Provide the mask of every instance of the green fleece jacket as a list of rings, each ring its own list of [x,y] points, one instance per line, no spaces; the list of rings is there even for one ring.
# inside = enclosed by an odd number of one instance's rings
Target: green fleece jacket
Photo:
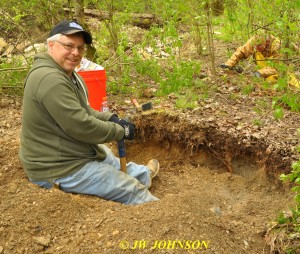
[[[51,181],[71,174],[79,170],[87,163],[94,160],[102,161],[106,158],[106,154],[104,150],[99,147],[98,144],[121,140],[124,136],[124,129],[119,125],[108,121],[112,114],[107,112],[106,113],[93,110],[88,104],[88,93],[83,79],[75,73],[73,73],[77,80],[76,85],[67,74],[53,59],[47,52],[36,56],[32,67],[26,79],[25,83],[22,112],[23,111],[22,127],[20,135],[21,142],[20,146],[19,157],[22,163],[28,178],[34,181]]]

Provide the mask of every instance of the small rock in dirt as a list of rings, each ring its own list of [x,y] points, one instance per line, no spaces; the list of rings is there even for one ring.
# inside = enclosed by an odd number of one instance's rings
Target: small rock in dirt
[[[240,116],[234,116],[234,119],[237,120],[241,120],[243,118]]]
[[[237,227],[242,224],[242,223],[238,221],[232,220],[230,224],[235,227]]]
[[[4,250],[4,249],[1,245],[0,247],[0,254],[2,254]]]
[[[211,210],[210,211],[214,213],[215,215],[220,216],[221,215],[221,211],[220,207],[213,207],[209,209]]]
[[[149,89],[145,89],[143,92],[143,94],[146,98],[150,98],[154,97],[154,95],[157,90],[158,89],[152,88],[147,88]]]
[[[33,237],[33,241],[38,244],[43,246],[48,247],[50,243],[50,237]]]
[[[108,247],[114,246],[113,245],[113,243],[109,241],[106,243],[107,248]]]
[[[249,247],[249,243],[245,240],[244,239],[244,244],[246,249]]]
[[[261,136],[259,135],[261,134],[256,132],[252,134],[252,137],[255,139],[260,139]]]
[[[242,130],[244,127],[242,125],[238,125],[236,128],[236,130]]]
[[[1,122],[0,125],[2,127],[6,126],[7,123],[5,119],[4,121]]]
[[[16,101],[15,105],[17,106],[15,107],[20,107],[21,105],[22,104],[18,101]]]
[[[228,90],[229,92],[233,92],[236,88],[232,86],[233,87],[229,87]]]
[[[17,184],[13,183],[9,186],[8,187],[8,193],[11,193],[12,194],[17,192],[18,186]]]
[[[118,235],[120,231],[119,230],[115,230],[112,234],[113,236]]]
[[[5,99],[2,99],[0,102],[0,107],[3,107],[4,108],[9,106],[9,101]]]

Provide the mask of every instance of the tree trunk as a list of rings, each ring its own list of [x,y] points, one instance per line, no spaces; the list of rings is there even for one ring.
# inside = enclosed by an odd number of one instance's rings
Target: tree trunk
[[[87,27],[85,20],[84,5],[84,0],[75,0],[74,12],[76,20],[80,25],[84,27],[85,30],[88,30]],[[88,59],[93,60],[95,56],[96,50],[92,45],[88,44],[87,47],[86,56]]]
[[[211,12],[212,12],[210,8],[207,11],[207,33],[209,49],[211,64],[211,72],[214,77],[216,75],[215,64],[214,44],[213,31],[212,16]]]
[[[223,14],[224,12],[224,0],[206,0],[204,7],[204,8],[206,11],[211,8],[212,12],[215,16],[219,16]]]
[[[223,14],[224,12],[224,0],[213,0],[212,3],[212,10],[214,15],[219,16]]]
[[[84,9],[84,1],[82,0],[75,0],[74,3],[75,3],[74,5],[74,9],[75,17],[78,23],[85,27]]]

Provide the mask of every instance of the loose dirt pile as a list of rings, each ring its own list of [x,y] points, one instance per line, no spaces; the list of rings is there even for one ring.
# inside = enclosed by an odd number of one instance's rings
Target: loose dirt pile
[[[300,116],[285,109],[283,119],[276,120],[270,110],[272,89],[264,89],[251,78],[247,81],[247,74],[218,73],[217,77],[212,77],[205,63],[209,63],[209,59],[199,59],[203,64],[202,69],[205,85],[214,87],[214,93],[208,95],[209,99],[202,96],[197,103],[198,107],[192,110],[176,111],[174,107],[176,98],[171,95],[167,101],[161,101],[158,106],[153,99],[155,110],[142,115],[135,114],[135,110],[122,103],[129,99],[111,95],[109,99],[117,113],[122,109],[133,118],[138,130],[137,139],[133,142],[127,142],[128,159],[144,165],[150,158],[157,158],[161,165],[160,173],[153,183],[152,192],[161,201],[135,206],[127,206],[91,196],[68,194],[56,189],[44,190],[32,184],[28,181],[18,160],[19,134],[21,123],[21,98],[1,97],[0,112],[0,254],[20,253],[24,254],[47,253],[59,254],[122,253],[250,253],[268,253],[269,249],[264,238],[266,233],[268,223],[275,219],[279,212],[293,205],[292,194],[289,187],[284,187],[278,180],[279,173],[290,171],[291,162],[300,158],[295,149],[299,144],[298,127]],[[216,59],[225,60],[226,45],[217,44]],[[191,58],[197,54],[192,45],[187,45],[181,55]],[[244,93],[240,90],[252,86],[252,90]],[[199,94],[206,92],[204,86],[203,91],[199,87]]]
[[[136,206],[127,206],[91,196],[68,194],[56,189],[44,190],[28,182],[18,160],[19,133],[21,122],[21,100],[17,98],[9,98],[3,97],[0,114],[0,189],[1,193],[0,214],[0,254],[21,253],[140,253],[219,253],[268,253],[269,247],[265,245],[264,237],[268,223],[274,220],[280,210],[287,209],[292,202],[291,192],[272,179],[281,171],[288,170],[284,167],[269,168],[271,157],[278,158],[280,149],[274,149],[269,152],[262,154],[265,147],[275,147],[272,134],[281,135],[269,127],[269,135],[264,137],[266,142],[261,149],[258,136],[264,130],[257,130],[256,141],[244,134],[254,135],[247,123],[248,118],[251,123],[249,113],[245,118],[239,115],[242,110],[237,106],[237,110],[228,112],[226,123],[217,112],[214,102],[208,103],[209,107],[183,113],[173,111],[168,113],[162,108],[152,113],[133,117],[138,129],[137,141],[128,143],[128,159],[140,163],[146,163],[149,159],[157,157],[161,164],[161,170],[152,187],[152,193],[161,199],[160,201]],[[208,115],[217,117],[219,119],[209,119]],[[283,137],[287,137],[289,131],[285,130]],[[287,164],[281,158],[280,166]],[[231,131],[241,125],[243,129]],[[264,161],[260,160],[264,156],[270,158]],[[227,172],[230,168],[234,173]]]

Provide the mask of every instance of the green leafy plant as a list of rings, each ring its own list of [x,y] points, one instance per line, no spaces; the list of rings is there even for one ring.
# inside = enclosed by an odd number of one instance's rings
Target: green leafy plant
[[[289,107],[291,111],[300,112],[300,95],[296,93],[294,93],[290,91],[288,91],[288,92],[281,96],[280,99],[282,102],[283,103]]]
[[[247,85],[242,87],[242,93],[246,95],[249,95],[254,89],[254,85],[253,84],[249,84]]]
[[[293,209],[291,209],[292,214],[289,216],[288,220],[290,222],[294,222],[294,221],[298,222],[298,219],[300,215],[300,208],[299,210],[300,204],[300,161],[299,161],[292,163],[292,169],[290,173],[288,174],[282,174],[280,175],[280,179],[284,182],[288,182],[293,184],[293,186],[291,190],[296,193],[294,197],[294,198],[296,202],[296,207]],[[279,216],[279,221],[280,223],[285,222],[287,221],[287,218],[282,218],[282,214],[280,215]],[[298,227],[298,231],[300,231],[300,227]]]
[[[154,59],[144,60],[138,55],[133,59],[135,60],[135,64],[134,67],[138,74],[149,77],[150,78],[155,82],[160,82],[161,80],[161,74],[163,71],[161,68],[161,67],[158,62]]]
[[[273,112],[273,114],[274,118],[278,120],[283,118],[284,114],[283,109],[280,107],[276,107]]]
[[[254,125],[259,126],[263,126],[263,123],[261,119],[254,119],[253,122]]]
[[[200,64],[196,62],[189,61],[185,61],[177,62],[173,61],[175,62],[172,62],[172,68],[164,73],[164,80],[163,78],[160,84],[160,90],[159,92],[163,95],[169,94],[169,93],[173,92],[177,92],[181,90],[183,88],[192,87],[194,83],[193,80],[193,76],[200,71]]]
[[[288,182],[293,183],[294,186],[293,186],[291,190],[296,193],[295,197],[294,197],[296,202],[297,208],[300,204],[300,161],[299,161],[292,163],[292,169],[290,173],[288,174],[282,174],[280,175],[280,179],[284,182]],[[297,209],[298,211],[298,208]]]
[[[199,96],[195,94],[190,91],[186,91],[186,94],[179,96],[178,100],[177,98],[175,104],[175,105],[177,108],[186,109],[193,109],[197,107],[198,103]]]
[[[0,73],[1,71],[0,80],[0,91],[6,93],[6,94],[17,95],[22,95],[23,91],[23,84],[28,71],[28,68],[22,66],[22,62],[18,60],[14,59],[11,63],[7,63],[5,62],[1,64],[0,65]]]

